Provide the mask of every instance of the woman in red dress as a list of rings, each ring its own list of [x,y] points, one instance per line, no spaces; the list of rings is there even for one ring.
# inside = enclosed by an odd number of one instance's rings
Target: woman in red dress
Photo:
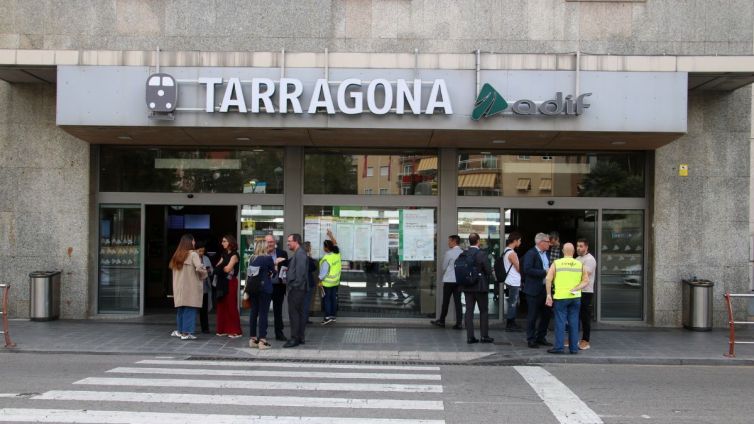
[[[217,264],[215,269],[219,280],[223,280],[227,281],[227,289],[222,297],[217,299],[216,309],[217,327],[216,331],[218,336],[227,336],[231,338],[238,338],[242,336],[239,311],[238,308],[238,295],[239,283],[238,278],[240,266],[240,258],[237,251],[238,245],[235,238],[231,235],[225,235],[222,240],[223,253],[220,260]]]

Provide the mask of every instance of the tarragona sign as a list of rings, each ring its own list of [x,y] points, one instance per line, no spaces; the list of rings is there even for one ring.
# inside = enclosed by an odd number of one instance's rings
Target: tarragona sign
[[[314,114],[322,111],[332,115],[338,113],[349,115],[368,113],[375,115],[385,115],[391,113],[398,115],[411,114],[416,115],[453,114],[452,102],[445,79],[435,79],[430,81],[398,79],[394,81],[378,78],[366,82],[352,77],[335,83],[322,78],[315,81],[308,104],[303,104],[304,85],[299,78],[280,78],[279,82],[268,78],[255,78],[243,81],[239,78],[200,77],[197,81],[204,91],[204,111],[208,113],[225,113],[232,112],[247,113]],[[557,92],[553,99],[538,102],[526,99],[517,100],[510,108],[510,113],[518,115],[580,115],[589,105],[584,99],[592,93],[586,93],[574,98],[570,95],[564,97],[562,92]],[[154,113],[173,113],[176,109],[178,93],[176,80],[169,74],[160,73],[151,75],[146,82],[146,101],[148,109]],[[489,84],[484,84],[475,101],[472,119],[476,120],[505,112],[510,104]],[[216,95],[221,89],[223,93],[221,104],[216,108]],[[431,86],[426,96],[421,87],[426,84]],[[337,86],[334,97],[330,86]]]

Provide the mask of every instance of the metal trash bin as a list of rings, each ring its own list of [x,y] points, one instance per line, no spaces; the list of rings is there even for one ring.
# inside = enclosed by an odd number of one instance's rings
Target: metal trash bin
[[[29,274],[30,280],[30,319],[33,321],[46,321],[58,319],[60,314],[60,295],[61,271],[36,271]]]
[[[698,331],[711,331],[713,324],[712,316],[713,294],[714,283],[708,280],[692,279],[682,281],[682,298],[683,302],[682,319],[683,326],[689,330]]]

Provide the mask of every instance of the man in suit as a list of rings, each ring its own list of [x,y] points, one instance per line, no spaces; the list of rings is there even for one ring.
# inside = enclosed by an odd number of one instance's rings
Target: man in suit
[[[527,306],[527,343],[530,348],[537,348],[541,346],[553,346],[545,338],[547,333],[551,311],[545,304],[547,295],[545,285],[545,278],[550,265],[548,254],[550,244],[548,235],[544,233],[538,233],[535,237],[535,246],[524,254],[522,264],[523,292],[526,296]]]
[[[273,287],[272,300],[274,319],[274,324],[276,340],[283,341],[287,340],[283,332],[284,328],[282,312],[284,299],[286,294],[286,286],[283,278],[280,278],[280,270],[284,267],[288,268],[288,255],[286,250],[278,249],[274,235],[266,235],[265,239],[267,250],[267,254],[270,255],[277,266],[278,274],[273,280]],[[282,258],[282,261],[278,261],[278,258]]]
[[[492,270],[486,253],[479,249],[480,236],[476,233],[471,233],[468,238],[470,246],[467,252],[473,252],[474,256],[475,269],[479,276],[475,285],[469,286],[464,286],[463,289],[466,302],[465,323],[467,331],[467,343],[470,344],[481,342],[482,343],[493,343],[494,339],[488,336],[488,302],[489,282],[493,281]],[[474,334],[474,330],[473,317],[476,303],[481,313],[479,317],[481,338],[477,340]]]

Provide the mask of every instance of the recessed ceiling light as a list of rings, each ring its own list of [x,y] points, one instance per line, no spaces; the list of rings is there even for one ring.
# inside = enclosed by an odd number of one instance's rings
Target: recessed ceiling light
[[[613,145],[624,145],[627,143],[624,141],[614,141],[610,143]]]
[[[495,144],[504,144],[508,141],[504,140],[492,140],[492,143]]]
[[[133,138],[127,135],[120,135],[122,136],[118,136],[117,139],[122,140],[133,140]]]
[[[479,153],[481,153],[481,154],[485,155],[489,155],[492,154],[488,151],[483,151]]]
[[[249,141],[252,140],[248,137],[236,137],[235,140],[238,141]]]
[[[251,151],[256,152],[264,152],[264,149],[262,149],[256,148],[258,149],[254,149]]]

